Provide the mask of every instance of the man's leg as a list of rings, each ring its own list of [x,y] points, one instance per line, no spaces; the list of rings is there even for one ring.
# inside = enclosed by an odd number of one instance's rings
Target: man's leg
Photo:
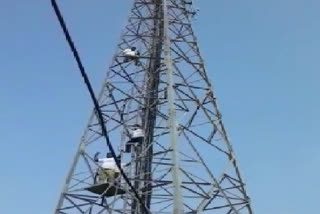
[[[94,184],[99,183],[97,181],[99,176],[99,172],[98,170],[95,174],[94,179]]]
[[[135,59],[135,65],[138,66],[140,65],[139,58],[137,56]]]
[[[138,137],[137,140],[137,142],[139,146],[143,143],[144,139],[144,137]]]
[[[107,174],[107,182],[112,183],[114,182],[115,176],[115,170],[111,169],[108,169]]]
[[[105,183],[107,175],[106,174],[106,170],[105,169],[101,169],[100,168],[99,173],[98,179],[99,177],[98,182],[98,183],[103,184],[101,183]]]
[[[126,153],[130,153],[131,151],[131,146],[133,145],[129,143],[131,142],[127,142],[125,146],[125,151]]]
[[[115,172],[115,176],[114,174],[116,184],[119,184],[120,182],[120,173],[119,172]]]

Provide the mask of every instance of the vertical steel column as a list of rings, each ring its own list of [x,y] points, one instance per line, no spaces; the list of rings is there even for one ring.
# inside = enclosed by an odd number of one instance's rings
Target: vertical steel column
[[[147,78],[146,76],[147,81],[145,84],[147,85],[145,103],[143,107],[142,126],[144,127],[146,136],[141,148],[136,151],[136,156],[140,156],[143,150],[145,154],[138,162],[138,167],[136,168],[135,177],[138,178],[135,182],[135,187],[138,189],[144,189],[141,192],[141,197],[147,207],[150,208],[152,196],[152,171],[153,149],[153,142],[154,128],[156,123],[158,98],[158,90],[160,82],[160,73],[161,61],[163,29],[162,16],[163,18],[162,4],[162,0],[148,0],[145,4],[153,4],[153,10],[151,16],[153,20],[153,29],[151,45],[151,55],[148,64],[148,68],[146,72]],[[146,214],[140,204],[135,200],[132,205],[132,214]]]
[[[183,214],[183,203],[181,187],[181,180],[179,170],[180,172],[179,161],[179,151],[177,130],[176,117],[176,112],[174,102],[175,100],[174,83],[172,65],[171,52],[170,47],[169,24],[169,18],[167,0],[163,0],[163,17],[164,33],[163,37],[164,41],[164,60],[167,70],[167,81],[168,87],[167,85],[168,98],[167,96],[168,102],[168,112],[169,116],[168,125],[170,129],[170,141],[172,152],[171,151],[172,157],[172,178],[174,188],[173,197],[174,201],[173,214]]]

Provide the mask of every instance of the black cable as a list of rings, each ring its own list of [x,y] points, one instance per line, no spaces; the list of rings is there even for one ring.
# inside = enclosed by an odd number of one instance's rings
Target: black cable
[[[62,15],[58,6],[56,2],[56,0],[51,0],[51,3],[60,24],[63,30],[66,39],[70,47],[76,61],[79,69],[90,94],[90,96],[94,104],[95,110],[101,127],[102,133],[106,140],[107,145],[115,161],[118,168],[119,168],[120,172],[127,183],[133,192],[135,196],[143,207],[147,214],[148,213],[150,212],[143,202],[141,198],[136,190],[130,182],[129,178],[128,178],[123,170],[110,141],[105,124],[103,121],[103,116],[93,90],[90,82],[77,50],[73,42],[66,25]]]

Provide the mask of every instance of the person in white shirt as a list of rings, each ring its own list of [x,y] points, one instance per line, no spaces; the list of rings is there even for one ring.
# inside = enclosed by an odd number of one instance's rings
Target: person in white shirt
[[[98,158],[98,157],[100,153],[98,152],[97,152],[94,157],[95,163],[96,161],[99,167],[99,168],[96,175],[98,178],[98,183],[114,182],[116,178],[118,178],[120,174],[120,171],[116,164],[116,162],[111,153],[107,153],[107,154],[106,158]],[[120,162],[120,156],[119,156],[117,158]],[[96,182],[96,177],[95,179]]]
[[[130,152],[132,146],[141,145],[144,139],[145,135],[144,131],[139,124],[136,124],[132,126],[133,127],[129,130],[129,134],[130,140],[127,142],[126,147],[126,152]]]
[[[125,56],[124,61],[124,63],[131,61],[129,60],[134,60],[136,66],[140,65],[139,59],[140,53],[136,48],[137,47],[130,47],[132,48],[128,48],[123,51],[123,55]]]

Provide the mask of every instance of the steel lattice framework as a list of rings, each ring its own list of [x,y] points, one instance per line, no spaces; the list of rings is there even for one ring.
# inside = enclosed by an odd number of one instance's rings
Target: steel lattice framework
[[[99,103],[112,144],[119,153],[127,175],[150,212],[155,214],[166,213],[182,214],[181,213],[249,214],[253,213],[237,164],[233,150],[226,133],[217,104],[215,96],[205,68],[191,24],[193,13],[189,1],[181,0],[135,0],[126,26],[123,32],[111,65],[99,96]],[[68,175],[56,209],[54,214],[86,214],[115,213],[138,214],[145,213],[127,184],[120,180],[118,185],[95,186],[94,181],[96,172],[99,167],[92,158],[97,151],[104,153],[108,151],[97,119],[93,111]],[[143,144],[129,154],[123,152],[125,144],[128,140],[127,134],[130,126],[137,123],[143,124],[146,135]],[[136,66],[133,61],[124,62],[123,50],[135,46],[140,52],[140,66]]]

